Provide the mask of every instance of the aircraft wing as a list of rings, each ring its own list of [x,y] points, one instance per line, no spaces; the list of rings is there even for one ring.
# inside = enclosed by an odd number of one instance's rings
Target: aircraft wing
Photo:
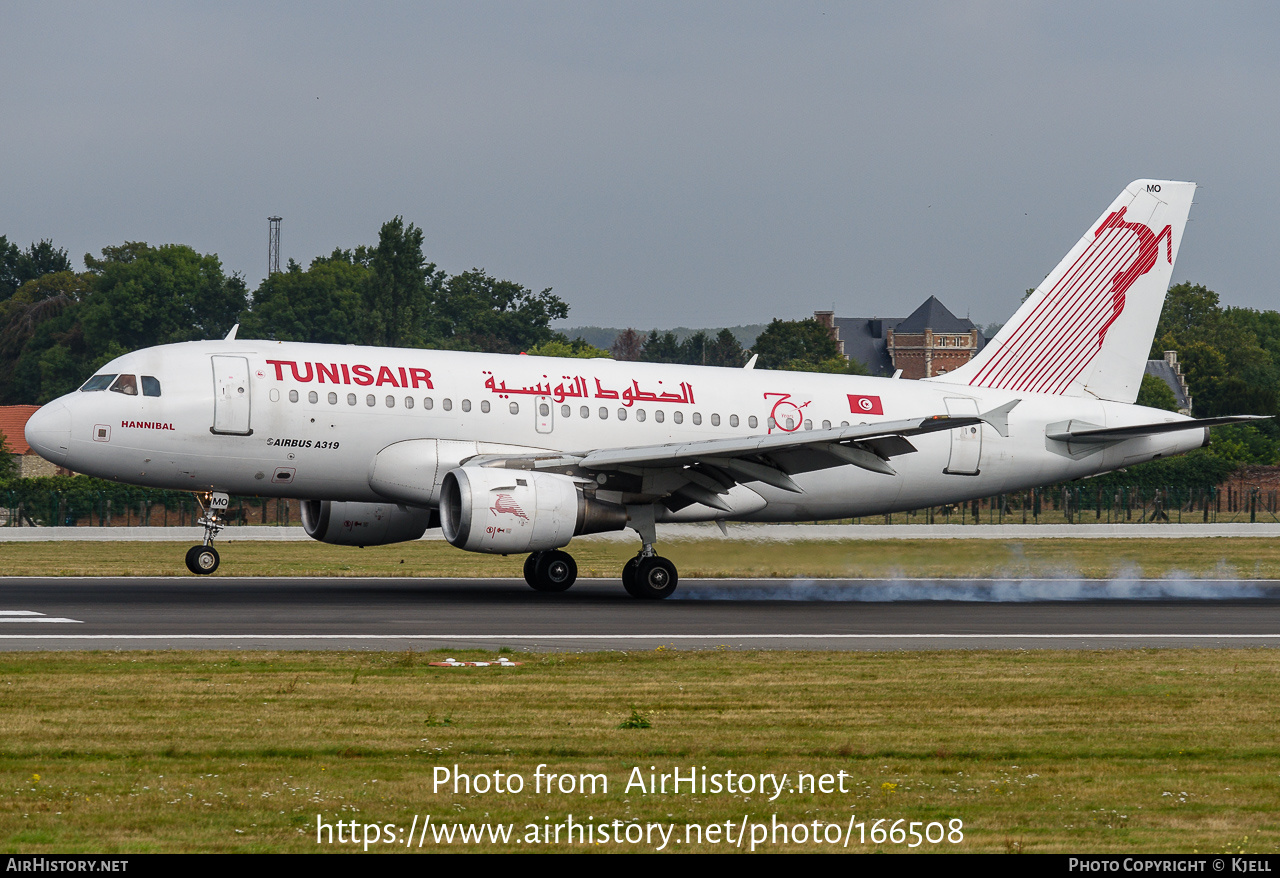
[[[616,474],[631,486],[629,492],[667,498],[665,502],[671,509],[697,502],[729,512],[730,508],[721,497],[738,483],[759,482],[799,494],[804,491],[789,477],[798,473],[851,464],[887,476],[897,475],[888,462],[891,457],[917,451],[907,437],[990,423],[1000,430],[1011,406],[1004,406],[993,415],[959,417],[944,415],[817,430],[807,430],[689,442],[524,456],[480,456],[466,461],[470,464],[575,473],[589,479],[595,474]]]

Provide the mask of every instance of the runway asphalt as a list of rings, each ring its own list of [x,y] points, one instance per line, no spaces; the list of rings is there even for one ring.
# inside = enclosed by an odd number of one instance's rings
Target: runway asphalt
[[[520,580],[253,578],[0,578],[0,650],[133,649],[276,649],[391,650],[479,647],[542,651],[677,648],[886,650],[1280,646],[1280,580],[1119,580],[1107,582],[1062,580],[684,580],[672,600],[653,602],[632,600],[614,580],[582,580],[563,594],[536,594]]]

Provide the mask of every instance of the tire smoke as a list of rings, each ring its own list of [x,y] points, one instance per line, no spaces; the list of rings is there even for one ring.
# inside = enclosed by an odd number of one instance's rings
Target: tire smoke
[[[671,600],[692,600],[866,602],[912,602],[935,601],[970,602],[1001,602],[1215,600],[1267,599],[1280,600],[1280,580],[1241,580],[1229,577],[1197,578],[1178,571],[1158,579],[1143,578],[1138,574],[1123,573],[1107,580],[1068,576],[1047,578],[939,579],[896,578],[887,580],[829,580],[797,579],[773,582],[765,581],[718,585],[704,581],[693,584],[683,584]]]

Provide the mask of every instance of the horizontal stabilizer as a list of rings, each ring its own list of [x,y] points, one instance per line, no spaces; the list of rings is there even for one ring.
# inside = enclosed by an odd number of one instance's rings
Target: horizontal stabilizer
[[[1270,418],[1270,416],[1240,415],[1201,419],[1191,419],[1150,424],[1108,428],[1077,422],[1069,422],[1065,425],[1051,425],[1046,437],[1052,440],[1077,444],[1097,444],[1117,442],[1147,436],[1193,429],[1199,429]]]

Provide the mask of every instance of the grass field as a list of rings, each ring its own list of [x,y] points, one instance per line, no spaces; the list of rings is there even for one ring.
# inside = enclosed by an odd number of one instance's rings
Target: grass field
[[[228,653],[74,653],[0,654],[0,846],[9,852],[316,851],[316,816],[327,822],[409,826],[414,821],[515,824],[517,835],[566,819],[674,824],[681,839],[684,825],[750,821],[847,825],[852,817],[869,833],[878,819],[963,824],[963,842],[921,845],[924,850],[1071,852],[1274,851],[1280,842],[1280,746],[1276,739],[1280,651],[911,652],[895,654],[659,652],[515,655],[519,669],[429,667],[440,654]],[[655,794],[623,789],[636,766],[646,778],[654,773],[705,766],[708,772],[845,774],[846,792],[710,793]],[[527,784],[519,795],[433,790],[434,769],[456,766],[472,775],[516,772]],[[602,773],[609,791],[539,794],[531,789],[537,765],[558,774]],[[421,850],[529,849],[528,844],[436,845],[429,839]],[[647,850],[658,845],[609,842],[598,850]],[[857,831],[850,849],[906,850],[906,844],[859,845]],[[811,842],[761,850],[831,850]],[[667,849],[726,850],[706,841]],[[537,849],[574,850],[564,841]]]
[[[812,541],[788,543],[720,540],[674,541],[659,543],[660,552],[675,562],[682,577],[895,577],[1076,576],[1092,578],[1139,574],[1156,578],[1181,572],[1191,576],[1234,575],[1253,578],[1280,578],[1280,541],[1262,538],[1192,538],[1184,539],[1042,539],[1022,541],[967,540]],[[361,549],[310,542],[301,543],[220,541],[221,576],[338,576],[521,577],[524,555],[502,557],[461,552],[440,541],[422,541]],[[185,543],[76,542],[20,543],[0,543],[0,575],[188,575],[183,562]],[[578,541],[570,546],[582,577],[618,577],[623,563],[637,552],[638,542]]]
[[[1280,743],[1280,650],[1241,650],[823,653],[660,650],[646,653],[508,654],[521,668],[434,668],[445,653],[323,653],[107,652],[0,654],[0,847],[11,852],[287,851],[360,850],[361,844],[316,845],[316,821],[404,830],[431,814],[434,826],[513,824],[515,835],[506,843],[425,843],[419,850],[529,850],[513,840],[560,823],[673,826],[682,841],[686,824],[795,825],[856,826],[849,849],[907,850],[912,839],[874,844],[870,833],[900,820],[941,828],[963,821],[963,842],[922,843],[920,850],[1064,852],[1274,851],[1280,843]],[[1264,539],[924,541],[751,543],[712,540],[663,544],[685,576],[987,576],[1235,575],[1280,578],[1280,549]],[[468,555],[435,541],[360,550],[313,543],[224,542],[222,575],[519,576],[523,559]],[[185,575],[182,544],[133,543],[0,543],[3,575]],[[793,786],[773,799],[758,792],[656,794],[625,789],[633,769],[645,776],[705,767],[708,773],[786,774]],[[433,789],[434,771],[455,766],[470,775],[519,774],[527,787],[518,794]],[[585,542],[572,547],[582,576],[613,576],[635,548],[627,543]],[[586,794],[532,790],[538,765],[547,773],[605,775],[610,788]],[[847,792],[795,791],[799,774],[840,777]],[[776,831],[759,850],[832,850],[826,842],[776,844]],[[597,850],[651,850],[661,840],[595,844]],[[667,850],[726,850],[706,837]],[[454,658],[493,659],[495,654],[455,650]],[[562,840],[537,850],[582,850]],[[406,849],[376,842],[369,850]]]

